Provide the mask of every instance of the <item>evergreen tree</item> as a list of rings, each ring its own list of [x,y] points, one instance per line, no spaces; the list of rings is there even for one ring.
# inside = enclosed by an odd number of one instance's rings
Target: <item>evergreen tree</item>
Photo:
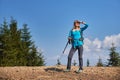
[[[73,65],[76,66],[77,65],[76,60],[74,60]]]
[[[0,66],[27,66],[25,65],[30,66],[40,66],[45,65],[44,62],[45,62],[44,57],[43,57],[41,52],[38,52],[36,47],[34,43],[31,39],[32,36],[30,34],[29,29],[28,29],[26,24],[23,25],[23,29],[18,29],[17,21],[12,18],[11,17],[11,21],[9,26],[5,20],[2,25],[0,27]]]
[[[89,59],[87,59],[87,67],[91,66],[90,65]]]
[[[5,19],[4,21],[1,27],[2,27],[1,30],[2,34],[1,35],[1,40],[0,38],[1,42],[2,46],[1,44],[2,48],[1,47],[2,51],[1,57],[2,56],[1,60],[2,58],[1,62],[1,66],[5,66],[10,65],[13,63],[11,62],[10,64],[10,62],[12,58],[9,60],[10,56],[9,58],[10,54],[9,56],[10,50],[11,49],[10,46],[11,43],[10,38],[11,37],[10,34],[9,26],[6,21]]]
[[[22,42],[24,42],[27,47],[28,45],[28,48],[32,47],[30,46],[33,45],[33,41],[31,39],[32,36],[30,35],[29,28],[27,28],[27,24],[24,24],[22,29],[21,30],[21,38]]]
[[[8,25],[5,19],[2,25],[1,23],[0,30],[0,66],[5,66],[3,65],[7,63],[5,63],[5,58],[6,54],[4,54],[5,43],[7,42],[9,34]]]
[[[21,52],[25,54],[23,55],[24,59],[24,65],[30,66],[31,61],[30,60],[31,58],[30,53],[31,47],[33,44],[32,39],[31,41],[31,36],[29,30],[29,28],[27,28],[27,24],[24,24],[22,29],[21,30]],[[32,65],[32,64],[31,63],[31,65]]]
[[[119,53],[116,52],[116,46],[115,48],[114,43],[112,43],[112,47],[108,50],[110,50],[109,58],[110,57],[108,60],[108,65],[111,66],[120,66],[120,57]]]
[[[24,54],[25,52],[25,56],[26,60],[25,58],[26,64],[28,66],[41,66],[46,65],[44,63],[44,59],[41,52],[39,53],[37,50],[36,46],[35,46],[33,41],[31,40],[31,36],[29,30],[29,28],[27,28],[27,24],[24,24],[23,27],[23,29],[21,29],[21,34],[22,46],[22,50]]]
[[[99,56],[98,62],[96,66],[99,67],[103,66],[102,60]]]
[[[35,66],[44,66],[45,64],[45,60],[43,54],[42,56],[42,51],[38,52],[37,53],[37,65]]]
[[[61,63],[59,59],[57,59],[57,64],[58,66],[62,64]]]
[[[2,27],[0,25],[0,65],[2,65],[3,53],[3,47],[2,42],[3,44],[2,39]]]
[[[21,32],[22,31],[18,30],[17,21],[13,19],[11,19],[10,28],[10,43],[9,47],[10,51],[9,56],[10,54],[10,58],[13,57],[12,59],[8,59],[12,61],[9,63],[13,63],[13,67],[15,65],[19,66],[20,65],[21,66],[23,61],[20,60],[23,60],[21,55],[25,55],[23,53],[22,54],[20,50],[21,38]]]

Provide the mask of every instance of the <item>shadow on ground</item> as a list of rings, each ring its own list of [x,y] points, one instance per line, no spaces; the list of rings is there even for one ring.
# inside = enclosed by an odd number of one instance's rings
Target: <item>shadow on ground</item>
[[[43,69],[47,72],[48,71],[54,71],[59,72],[63,72],[63,69],[58,69],[60,68],[51,67],[53,68],[49,68]]]
[[[8,80],[10,79],[0,77],[0,80]]]

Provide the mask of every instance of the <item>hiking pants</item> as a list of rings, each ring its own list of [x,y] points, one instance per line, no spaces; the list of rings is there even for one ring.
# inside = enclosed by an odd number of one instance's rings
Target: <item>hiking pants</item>
[[[83,46],[79,46],[81,47],[75,47],[77,48],[72,47],[70,51],[68,56],[67,69],[71,69],[71,62],[73,55],[76,51],[77,50],[78,50],[78,54],[79,64],[79,69],[82,69],[83,65],[83,57],[82,59],[83,51]]]

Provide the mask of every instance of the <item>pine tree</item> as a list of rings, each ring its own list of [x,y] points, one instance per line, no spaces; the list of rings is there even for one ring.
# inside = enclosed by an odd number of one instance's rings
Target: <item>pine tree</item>
[[[27,28],[27,24],[23,24],[23,28],[21,30],[22,34],[21,32],[21,37],[22,43],[23,41],[26,45],[26,47],[27,45],[29,49],[33,43],[33,41],[31,39],[32,36],[30,35],[29,28]]]
[[[115,48],[114,43],[112,43],[112,47],[108,50],[110,50],[109,58],[110,57],[108,60],[108,65],[111,66],[120,66],[120,57],[119,53],[116,52],[116,46]]]
[[[10,39],[10,33],[9,26],[6,21],[5,19],[1,27],[1,40],[0,38],[1,42],[1,46],[2,52],[1,57],[2,55],[1,60],[1,66],[4,66],[11,65],[11,63],[8,63],[12,60],[9,60],[9,56],[10,50],[9,52],[10,48],[9,49],[10,45],[10,42],[11,44]]]
[[[3,46],[2,43],[3,45],[2,38],[2,27],[0,25],[0,67],[2,65],[3,53]]]
[[[11,19],[10,25],[7,24],[6,19],[0,27],[0,66],[40,66],[45,65],[45,61],[43,55],[42,57],[42,53],[37,51],[37,48],[34,43],[31,39],[32,36],[30,34],[29,29],[28,29],[26,24],[23,25],[23,29],[18,29],[17,21],[12,18]]]
[[[11,63],[12,61],[14,66],[15,65],[19,66],[20,65],[21,66],[23,61],[21,60],[23,60],[21,55],[24,53],[21,53],[20,49],[21,39],[21,32],[22,31],[18,30],[17,21],[13,19],[11,19],[10,30],[10,40],[11,44],[10,42],[10,48],[9,46],[11,53],[10,51],[10,55],[9,53],[10,57],[13,57],[13,59],[11,59]]]
[[[25,52],[25,56],[26,60],[25,58],[26,64],[28,66],[41,66],[45,65],[44,62],[45,62],[43,57],[41,52],[40,54],[37,50],[37,48],[34,43],[31,39],[31,34],[30,36],[29,28],[27,28],[27,24],[24,24],[23,27],[23,29],[21,29],[21,33],[22,31],[21,35],[22,45],[22,50],[24,54]]]
[[[31,58],[30,53],[31,45],[33,45],[33,42],[31,40],[31,36],[29,30],[29,28],[27,28],[27,24],[24,24],[22,29],[21,30],[21,52],[25,54],[23,55],[24,57],[24,65],[30,66],[31,61],[30,60]],[[31,63],[31,65],[32,65],[32,64]]]
[[[9,40],[7,39],[9,31],[8,29],[8,25],[5,19],[4,20],[3,24],[1,24],[0,29],[0,66],[5,66],[2,64],[5,64],[5,55],[3,51],[4,51],[4,48],[6,40]]]
[[[87,59],[87,67],[91,66],[90,65],[89,59]]]
[[[73,65],[76,66],[77,65],[76,60],[74,60]]]
[[[99,67],[103,66],[102,60],[99,56],[98,62],[96,66]]]
[[[43,54],[42,56],[42,51],[38,52],[37,53],[37,65],[35,66],[44,66],[45,64],[45,60]]]
[[[57,64],[55,65],[59,65],[57,66],[61,65],[61,63],[59,59],[57,59]]]

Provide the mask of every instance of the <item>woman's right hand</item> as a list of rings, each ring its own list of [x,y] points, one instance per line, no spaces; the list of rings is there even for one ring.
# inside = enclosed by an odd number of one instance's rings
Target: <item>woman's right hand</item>
[[[70,45],[71,44],[72,38],[70,37],[68,37],[68,41]]]
[[[81,24],[86,24],[86,23],[82,21]]]
[[[68,40],[72,40],[72,38],[70,37],[68,37]]]

